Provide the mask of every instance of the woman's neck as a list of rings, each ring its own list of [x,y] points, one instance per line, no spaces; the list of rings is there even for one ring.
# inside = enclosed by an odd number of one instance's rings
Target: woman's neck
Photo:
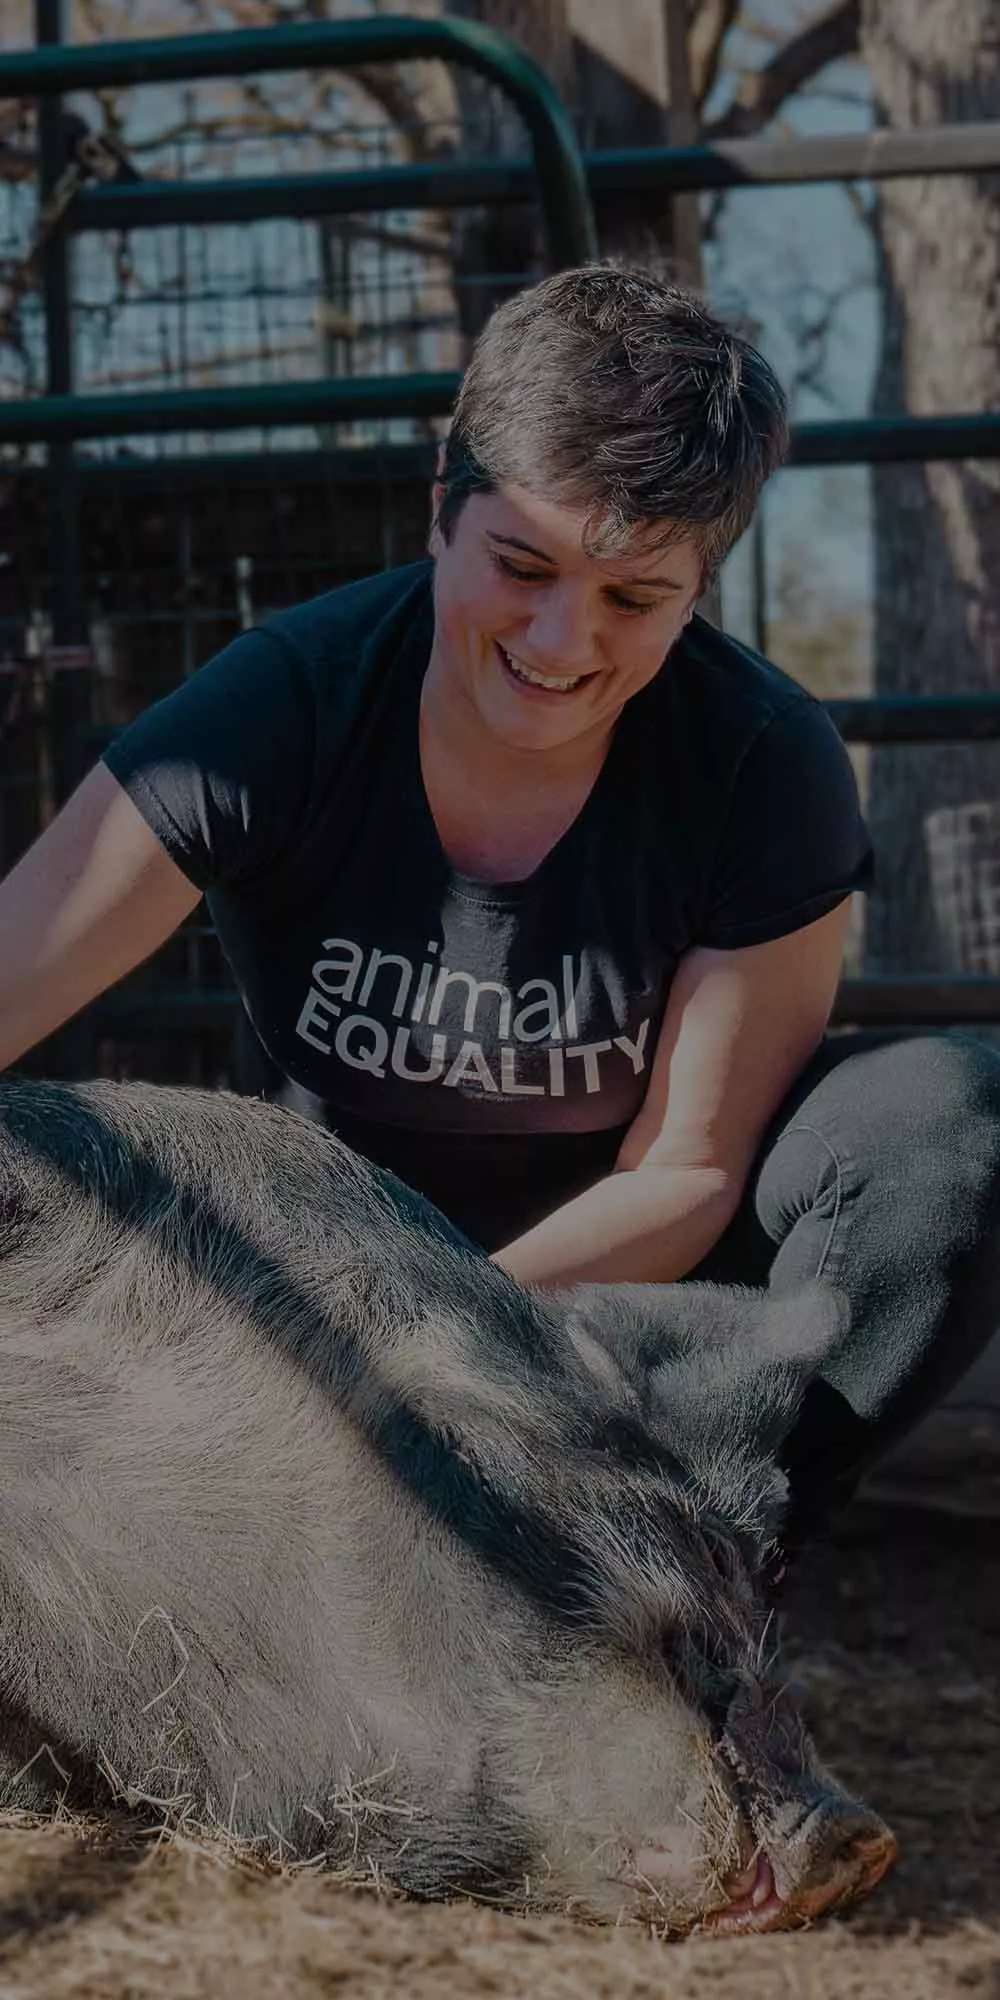
[[[549,750],[526,750],[500,742],[457,702],[439,702],[426,682],[420,710],[420,760],[425,792],[442,847],[457,871],[485,881],[510,882],[527,879],[564,835],[582,809],[601,771],[611,740],[606,731],[598,738],[578,738]]]
[[[436,672],[433,653],[420,694],[420,735],[422,755],[432,756],[439,768],[448,763],[465,776],[468,786],[479,786],[490,803],[545,792],[589,790],[605,760],[614,733],[605,725],[550,747],[540,748],[511,745],[500,738],[484,724],[469,696],[450,685]]]

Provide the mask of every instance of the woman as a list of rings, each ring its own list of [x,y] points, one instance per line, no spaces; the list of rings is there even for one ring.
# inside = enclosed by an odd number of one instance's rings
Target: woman
[[[205,895],[252,1024],[264,1085],[424,1191],[517,1278],[538,1284],[716,1275],[790,1291],[821,1275],[844,1295],[844,1335],[811,1393],[789,1451],[801,1533],[967,1365],[995,1326],[1000,1145],[1000,1063],[973,1043],[941,1037],[876,1049],[822,1042],[836,988],[852,892],[867,882],[871,860],[848,757],[822,707],[778,670],[698,620],[694,608],[785,450],[785,402],[767,364],[688,295],[638,272],[595,266],[554,276],[501,307],[478,342],[438,469],[429,560],[331,593],[247,634],[123,734],[1,892],[0,1063],[10,1062],[157,947]]]

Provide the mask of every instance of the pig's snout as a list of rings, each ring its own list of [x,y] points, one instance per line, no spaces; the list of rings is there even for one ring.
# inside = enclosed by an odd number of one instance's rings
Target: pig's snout
[[[704,1927],[715,1932],[767,1931],[797,1927],[848,1901],[852,1901],[872,1889],[896,1858],[896,1842],[879,1817],[855,1802],[835,1796],[820,1803],[802,1819],[793,1836],[777,1835],[767,1850],[760,1842],[749,1862],[725,1884],[725,1900],[703,1918]]]
[[[897,1851],[894,1836],[874,1812],[836,1787],[817,1766],[805,1726],[787,1691],[743,1679],[729,1705],[721,1749],[734,1783],[735,1796],[745,1833],[741,1870],[724,1882],[724,1895],[703,1921],[714,1930],[772,1930],[795,1927],[870,1891],[893,1863]]]
[[[784,1891],[794,1921],[805,1921],[840,1903],[867,1893],[882,1877],[895,1859],[897,1848],[893,1834],[873,1812],[853,1800],[834,1797],[815,1806],[774,1862],[779,1889]]]

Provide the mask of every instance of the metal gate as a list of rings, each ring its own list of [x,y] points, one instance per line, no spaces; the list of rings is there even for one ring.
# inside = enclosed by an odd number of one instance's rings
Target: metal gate
[[[251,221],[538,202],[550,268],[587,260],[597,252],[591,194],[684,191],[924,174],[993,171],[1000,167],[1000,126],[991,124],[829,139],[723,142],[711,145],[579,153],[567,113],[541,70],[504,37],[470,22],[382,17],[77,48],[59,42],[60,0],[35,0],[40,47],[0,58],[0,96],[39,100],[41,165],[38,267],[45,312],[46,394],[0,402],[0,446],[46,458],[21,470],[25,513],[46,511],[50,593],[48,638],[32,660],[10,662],[0,682],[0,731],[44,683],[51,799],[57,804],[99,748],[90,712],[88,626],[81,569],[81,514],[116,497],[123,513],[151,469],[137,464],[81,466],[75,447],[83,440],[248,430],[298,422],[329,427],[344,419],[444,417],[460,379],[453,370],[393,372],[218,389],[74,393],[66,248],[74,235]],[[522,161],[441,161],[281,176],[101,183],[101,156],[85,143],[69,152],[59,99],[74,89],[397,61],[417,55],[470,65],[514,100],[524,120],[532,153]],[[95,1041],[148,1038],[209,1049],[198,1075],[222,1075],[234,997],[205,926],[194,924],[158,957],[159,977],[146,971],[90,1008],[60,1046],[60,1068],[94,1067]],[[791,464],[817,466],[1000,456],[1000,414],[806,424],[793,430]],[[352,508],[362,490],[419,492],[431,470],[432,446],[413,442],[356,450],[224,455],[235,489],[247,491],[255,478],[346,495]],[[1000,1023],[1000,978],[913,976],[843,981],[834,1018],[842,1024]],[[875,744],[1000,738],[1000,695],[954,695],[831,700],[827,705],[847,742]],[[211,485],[209,460],[159,461],[154,476],[166,491],[179,475]],[[386,560],[406,559],[406,545],[386,551]]]

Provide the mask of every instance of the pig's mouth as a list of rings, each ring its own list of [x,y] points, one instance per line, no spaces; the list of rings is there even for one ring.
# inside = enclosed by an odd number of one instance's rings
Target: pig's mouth
[[[722,1885],[721,1900],[696,1916],[675,1919],[676,1929],[718,1936],[795,1929],[870,1892],[892,1864],[897,1851],[893,1835],[872,1815],[859,1813],[833,1852],[829,1841],[823,1842],[822,1858],[806,1859],[827,1814],[821,1807],[804,1822],[805,1841],[795,1842],[787,1855],[777,1846],[773,1858],[759,1842],[755,1843],[745,1820],[743,1847],[746,1860],[742,1868]],[[661,1893],[672,1871],[669,1850],[643,1848],[634,1853],[628,1879],[644,1900],[664,1905]]]
[[[715,1935],[765,1932],[799,1927],[871,1891],[893,1863],[898,1847],[888,1828],[875,1827],[859,1833],[819,1872],[779,1889],[771,1857],[761,1849],[739,1876],[729,1880],[725,1902],[704,1914],[697,1929]]]
[[[778,1928],[784,1919],[786,1903],[778,1893],[770,1860],[765,1853],[759,1852],[749,1867],[727,1885],[728,1891],[726,1902],[705,1915],[699,1928],[721,1933]]]

